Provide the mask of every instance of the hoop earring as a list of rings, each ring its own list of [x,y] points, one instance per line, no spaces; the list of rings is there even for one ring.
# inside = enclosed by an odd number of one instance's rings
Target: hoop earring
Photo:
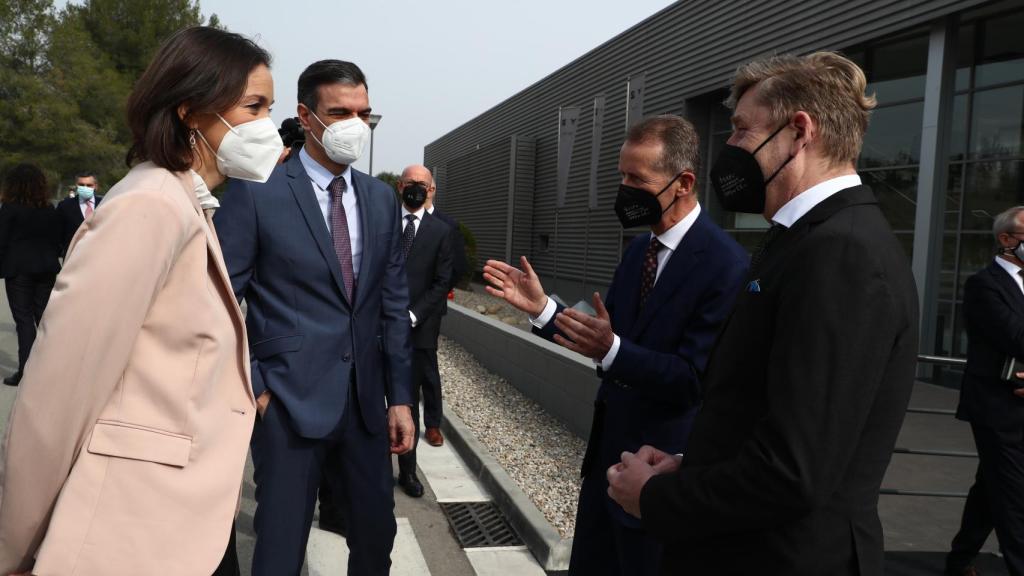
[[[197,148],[196,138],[195,137],[196,131],[195,129],[191,129],[189,135],[189,142],[190,146],[193,150]]]

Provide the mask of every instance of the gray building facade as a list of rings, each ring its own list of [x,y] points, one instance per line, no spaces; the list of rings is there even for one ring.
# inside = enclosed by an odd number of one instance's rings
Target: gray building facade
[[[752,250],[767,226],[761,217],[722,211],[706,183],[707,171],[730,133],[729,112],[722,104],[736,66],[765,54],[838,49],[863,67],[878,101],[857,167],[864,182],[871,185],[912,262],[922,299],[922,353],[963,356],[966,344],[961,309],[963,282],[995,255],[991,229],[994,214],[1024,201],[1024,5],[1023,1],[931,0],[835,0],[723,2],[692,0],[675,3],[426,146],[423,159],[438,180],[437,204],[465,224],[478,240],[477,270],[487,258],[512,259],[526,254],[549,290],[572,302],[607,288],[625,243],[644,230],[622,230],[612,210],[618,184],[617,155],[628,124],[643,116],[670,113],[686,116],[700,131],[704,154],[698,178],[702,208],[741,243]],[[560,141],[559,119],[578,112],[574,139]],[[569,170],[562,198],[558,188],[560,163]]]

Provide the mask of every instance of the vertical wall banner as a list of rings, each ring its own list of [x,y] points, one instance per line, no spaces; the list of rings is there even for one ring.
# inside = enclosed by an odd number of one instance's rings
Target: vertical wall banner
[[[636,123],[643,118],[644,109],[645,73],[642,72],[628,77],[627,82],[627,92],[626,131]]]
[[[597,172],[602,139],[605,103],[605,97],[602,93],[594,98],[592,120],[592,130],[591,153],[588,179],[589,177],[588,192],[588,210],[596,210],[598,206]]]
[[[574,143],[579,117],[579,107],[575,106],[559,107],[557,174],[557,185],[556,208],[560,209],[564,207],[568,184],[569,172]]]

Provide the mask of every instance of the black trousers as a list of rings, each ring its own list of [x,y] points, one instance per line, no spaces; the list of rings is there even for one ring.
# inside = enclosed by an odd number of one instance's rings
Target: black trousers
[[[21,275],[5,279],[6,291],[9,304],[15,324],[18,342],[18,372],[23,371],[36,336],[37,328],[47,304],[51,292],[54,286],[56,276],[52,274]]]
[[[965,504],[959,530],[952,542],[950,552],[946,558],[946,572],[953,574],[959,574],[967,567],[972,564],[993,529],[993,524],[988,494],[982,466],[980,462],[976,474],[975,482],[970,489]]]
[[[426,427],[440,427],[441,413],[441,386],[436,349],[422,349],[418,348],[413,350],[413,374],[414,404],[412,412],[415,429],[414,445],[412,450],[405,454],[398,456],[399,468],[401,473],[414,473],[417,465],[416,451],[418,446],[421,426],[418,407],[422,393],[424,409],[423,421]]]
[[[225,554],[220,564],[215,571],[212,576],[240,576],[240,568],[237,555],[236,536],[236,527],[233,522],[231,530],[229,541]]]
[[[968,545],[980,547],[984,540],[981,535],[987,536],[986,527],[991,525],[995,529],[1008,571],[1011,576],[1024,576],[1024,440],[1019,436],[1012,438],[983,426],[972,424],[972,430],[979,456],[979,471],[975,486],[969,495],[961,530],[956,538],[961,540],[963,550]],[[954,539],[954,553],[958,550],[958,543]],[[984,517],[987,505],[988,519]],[[975,496],[972,503],[970,495]]]

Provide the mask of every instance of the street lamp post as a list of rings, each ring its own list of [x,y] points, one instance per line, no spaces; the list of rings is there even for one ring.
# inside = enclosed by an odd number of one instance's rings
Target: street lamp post
[[[382,115],[378,114],[370,114],[369,119],[369,125],[371,129],[370,155],[369,162],[369,173],[372,178],[373,174],[373,158],[374,136],[374,132],[376,127],[382,119]]]

